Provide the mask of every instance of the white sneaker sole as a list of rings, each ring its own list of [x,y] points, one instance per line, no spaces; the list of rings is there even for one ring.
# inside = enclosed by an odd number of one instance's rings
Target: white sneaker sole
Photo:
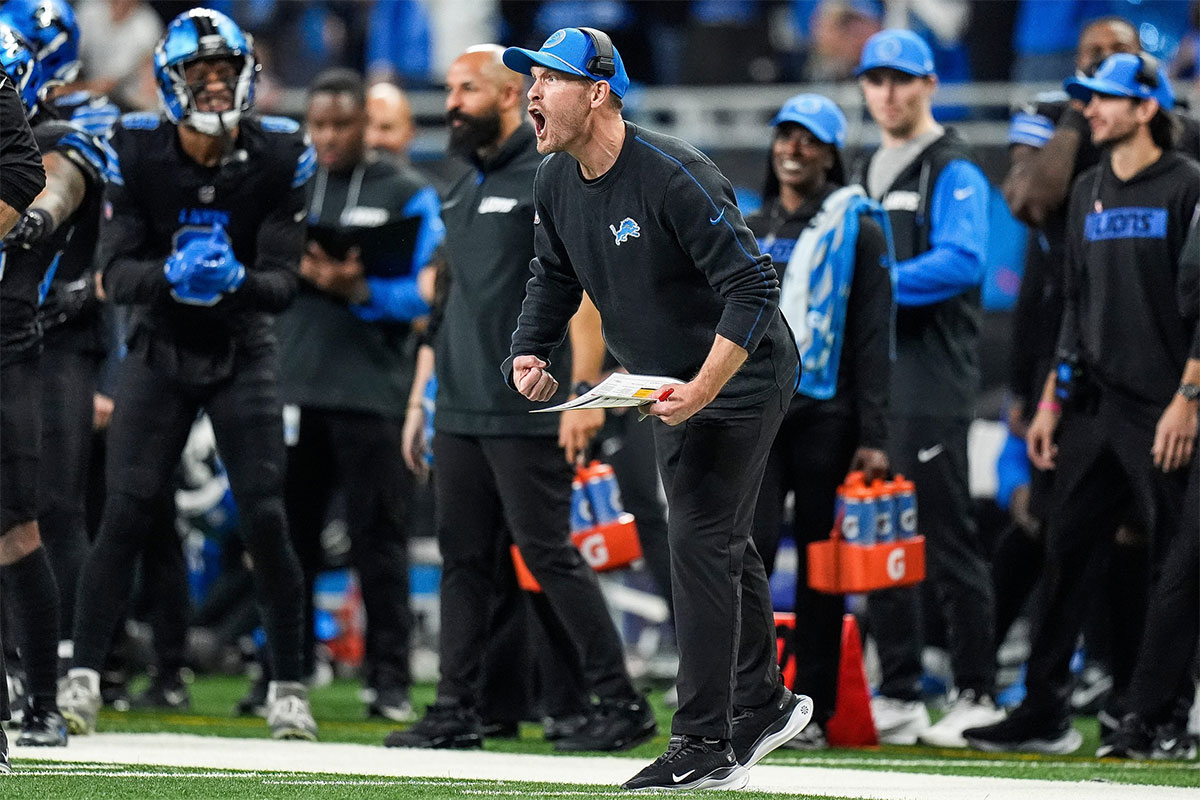
[[[798,701],[786,723],[781,729],[765,737],[755,746],[744,765],[747,769],[754,766],[766,755],[794,739],[808,724],[811,720],[813,712],[813,701],[806,695],[796,695]]]
[[[730,768],[722,768],[714,773],[693,781],[671,785],[651,786],[627,790],[631,792],[648,792],[681,791],[708,789],[740,790],[749,784],[750,777],[748,769],[740,765],[735,765]]]
[[[962,735],[962,731],[973,728],[990,726],[1003,720],[1005,715],[1001,712],[988,718],[974,721],[953,731],[939,730],[939,723],[932,726],[918,736],[918,741],[923,745],[951,749],[964,749],[970,746]]]
[[[1073,728],[1060,738],[1051,740],[1043,739],[1034,739],[1013,743],[1004,743],[992,742],[976,739],[968,739],[969,745],[974,749],[986,752],[1028,752],[1049,755],[1068,755],[1075,752],[1082,746],[1083,738],[1079,732]]]

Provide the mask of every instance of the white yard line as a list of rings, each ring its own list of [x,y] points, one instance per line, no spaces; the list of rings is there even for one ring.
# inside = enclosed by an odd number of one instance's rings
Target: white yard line
[[[351,785],[380,785],[379,777],[396,777],[538,781],[561,785],[562,791],[549,790],[537,796],[579,796],[563,784],[618,784],[646,764],[644,760],[631,758],[550,756],[470,751],[430,751],[393,749],[355,744],[286,742],[176,734],[108,734],[72,738],[68,748],[13,748],[14,766],[20,772],[22,758],[63,762],[62,773],[120,775],[102,765],[128,764],[202,768],[213,778],[222,770],[323,773],[363,777],[329,781]],[[1200,793],[1192,789],[1092,782],[1072,782],[918,774],[804,766],[759,765],[752,770],[751,790],[889,800],[1128,800],[1196,800]],[[272,783],[310,785],[312,779],[274,775],[262,779]],[[32,773],[54,771],[53,767],[30,768]],[[498,794],[480,789],[479,794]]]

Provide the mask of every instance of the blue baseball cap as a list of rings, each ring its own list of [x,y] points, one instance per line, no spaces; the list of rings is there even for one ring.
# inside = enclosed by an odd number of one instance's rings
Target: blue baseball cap
[[[1064,88],[1069,96],[1086,103],[1096,94],[1143,99],[1156,99],[1163,110],[1171,110],[1175,103],[1175,96],[1164,69],[1160,66],[1145,63],[1142,56],[1119,52],[1110,56],[1102,62],[1091,77],[1073,77],[1064,81]],[[1146,68],[1154,68],[1155,81],[1139,80],[1139,75],[1143,73],[1144,63]],[[1151,82],[1156,82],[1158,86],[1151,86]]]
[[[593,62],[597,55],[596,48],[590,36],[578,28],[563,28],[554,32],[537,51],[514,47],[507,48],[502,55],[503,63],[510,69],[521,74],[530,74],[532,66],[537,65],[587,78],[595,82],[606,81],[616,96],[623,97],[629,86],[629,79],[618,51],[613,46],[613,57],[615,72],[612,76],[605,76],[592,71],[596,66]]]
[[[839,149],[843,148],[846,138],[847,120],[840,108],[829,99],[820,94],[798,94],[787,100],[770,123],[773,127],[788,122],[800,124],[807,129],[820,141],[834,146]]]
[[[870,37],[864,46],[855,75],[860,76],[867,71],[879,68],[888,68],[920,77],[935,75],[935,69],[933,55],[929,45],[917,34],[907,30],[889,29],[878,32]]]

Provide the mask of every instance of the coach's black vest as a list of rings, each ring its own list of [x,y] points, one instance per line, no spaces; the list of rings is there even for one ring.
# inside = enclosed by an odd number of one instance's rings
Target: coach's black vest
[[[942,302],[921,306],[898,306],[896,319],[897,357],[893,370],[891,414],[902,417],[931,416],[954,416],[968,418],[973,416],[980,378],[978,351],[980,304],[980,290],[973,289]],[[900,173],[881,199],[891,224],[897,264],[929,251],[932,225],[931,209],[934,189],[944,167],[954,160],[972,160],[968,148],[953,131],[948,130]],[[868,158],[859,162],[858,177],[865,187]]]

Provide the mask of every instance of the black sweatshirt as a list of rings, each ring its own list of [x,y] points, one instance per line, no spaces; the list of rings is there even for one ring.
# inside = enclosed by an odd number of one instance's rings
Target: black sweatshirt
[[[855,263],[845,319],[845,328],[835,394],[829,400],[819,400],[797,393],[792,399],[789,414],[832,414],[858,418],[860,446],[884,450],[887,439],[887,414],[890,392],[892,329],[892,290],[889,272],[881,266],[888,247],[882,229],[872,217],[862,215],[855,250]],[[794,213],[788,215],[777,198],[770,198],[761,210],[747,217],[746,222],[757,238],[763,251],[769,254],[781,280],[785,280],[788,261],[800,235],[837,185],[828,183]]]
[[[0,69],[0,144],[0,168],[4,174],[0,184],[0,201],[23,213],[45,185],[45,174],[40,153],[28,123],[24,106],[17,91],[7,73]]]
[[[707,358],[717,333],[748,351],[749,357],[711,404],[715,408],[753,405],[781,387],[789,398],[798,377],[798,358],[792,335],[778,310],[779,284],[769,257],[762,255],[738,208],[730,183],[707,157],[685,142],[627,123],[621,153],[607,173],[592,182],[584,180],[574,159],[563,152],[549,156],[539,168],[535,185],[535,258],[511,352],[502,369],[511,382],[511,357],[528,353],[544,359],[563,338],[585,288],[600,310],[606,342],[614,357],[630,372],[668,376],[687,381],[693,379]]]
[[[1065,284],[1066,306],[1059,341],[1060,353],[1076,353],[1103,389],[1111,389],[1152,413],[1165,407],[1178,387],[1194,332],[1193,323],[1178,312],[1176,297],[1180,255],[1200,194],[1200,165],[1174,152],[1169,152],[1125,182],[1114,176],[1108,159],[1085,172],[1075,181],[1069,203]]]

